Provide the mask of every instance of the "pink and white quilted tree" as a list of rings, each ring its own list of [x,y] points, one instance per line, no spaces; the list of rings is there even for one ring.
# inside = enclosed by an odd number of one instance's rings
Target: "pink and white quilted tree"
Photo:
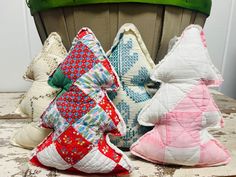
[[[219,127],[223,126],[223,120],[221,114],[210,93],[208,87],[215,86],[219,86],[223,80],[219,72],[211,62],[206,45],[205,37],[201,27],[196,25],[191,25],[185,29],[163,60],[155,67],[154,72],[151,77],[152,80],[162,82],[161,87],[149,103],[144,107],[139,116],[138,120],[141,125],[148,126],[155,125],[154,129],[142,136],[137,142],[132,145],[131,150],[133,154],[150,161],[160,163],[177,164],[191,166],[212,166],[226,164],[230,161],[230,155],[224,146],[217,140],[210,135],[208,131],[208,127]]]

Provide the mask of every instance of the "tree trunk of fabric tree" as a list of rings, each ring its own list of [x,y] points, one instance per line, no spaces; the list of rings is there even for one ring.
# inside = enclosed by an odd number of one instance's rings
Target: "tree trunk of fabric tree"
[[[169,41],[172,37],[180,35],[184,28],[191,24],[197,24],[204,26],[207,15],[194,11],[178,7],[158,5],[133,3],[107,4],[84,5],[73,7],[68,7],[52,9],[45,11],[38,12],[33,14],[36,26],[42,42],[44,41],[51,32],[57,32],[61,35],[63,42],[67,49],[69,49],[73,39],[81,27],[87,27],[91,28],[102,45],[105,51],[109,50],[112,44],[118,29],[125,23],[132,23],[136,25],[140,32],[153,60],[157,63],[164,57],[167,51]]]

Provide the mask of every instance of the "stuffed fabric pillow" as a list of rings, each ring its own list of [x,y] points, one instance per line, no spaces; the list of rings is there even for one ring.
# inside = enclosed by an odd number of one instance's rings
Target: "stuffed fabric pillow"
[[[144,86],[149,83],[150,79],[150,73],[153,67],[154,67],[154,63],[151,58],[145,45],[136,27],[132,24],[124,24],[120,29],[114,41],[113,47],[111,49],[108,53],[108,57],[111,63],[115,69],[120,79],[121,83],[121,88],[116,93],[114,92],[108,94],[111,99],[121,113],[126,123],[127,127],[127,131],[126,136],[122,137],[112,137],[111,141],[119,147],[128,148],[141,136],[151,128],[144,127],[139,125],[137,121],[137,117],[140,111],[151,98]]]
[[[216,126],[222,124],[222,116],[211,95],[208,90],[208,86],[218,86],[222,82],[222,78],[219,72],[213,65],[209,57],[206,46],[204,34],[200,26],[193,25],[186,28],[182,35],[166,56],[156,67],[151,77],[155,81],[161,81],[162,83],[160,88],[149,104],[144,107],[138,118],[139,123],[143,125],[155,125],[154,129],[143,136],[135,143],[130,147],[133,154],[153,162],[185,165],[190,166],[212,166],[226,164],[230,161],[230,157],[228,152],[219,141],[214,138],[208,133],[207,128]]]
[[[52,32],[45,41],[41,51],[35,58],[28,67],[23,77],[25,80],[36,81],[46,81],[48,80],[48,76],[53,72],[64,59],[67,53],[66,49],[63,44],[62,41],[61,37],[56,32]]]
[[[64,59],[67,53],[65,48],[62,43],[60,36],[56,32],[51,33],[45,42],[43,47],[41,51],[38,55],[32,62],[28,68],[24,76],[25,80],[32,80],[33,82],[31,87],[26,93],[20,103],[16,111],[18,113],[19,113],[23,116],[33,117],[33,121],[38,121],[40,117],[49,104],[54,98],[60,90],[57,88],[53,88],[48,85],[47,81],[49,76],[57,67]]]
[[[28,124],[19,129],[13,136],[11,142],[14,145],[22,147],[31,149],[35,147],[50,133],[50,129],[42,129],[38,127],[36,122],[40,119],[39,118],[50,103],[56,96],[60,89],[49,86],[47,82],[49,76],[57,67],[64,59],[66,55],[66,50],[62,43],[60,36],[56,32],[51,33],[45,42],[43,47],[41,51],[38,55],[32,62],[28,68],[24,77],[27,80],[33,81],[32,85],[28,91],[26,92],[19,105],[16,112],[26,117],[31,117],[35,123]]]
[[[129,173],[131,169],[128,158],[120,150],[110,143],[108,133],[118,136],[124,135],[126,131],[125,127],[125,123],[117,110],[107,96],[106,91],[109,90],[117,91],[119,84],[118,79],[109,62],[102,48],[91,30],[87,28],[83,28],[76,36],[69,54],[61,65],[57,69],[51,77],[49,82],[52,86],[61,88],[62,90],[55,100],[51,103],[42,116],[42,126],[46,128],[53,128],[55,131],[36,148],[30,161],[34,164],[40,166],[54,167],[60,170],[68,170],[89,173]]]
[[[15,146],[17,146],[28,149],[32,149],[42,142],[44,138],[48,136],[51,131],[51,129],[44,128],[40,128],[36,122],[32,122],[22,127],[18,130],[15,133],[11,140],[11,144]]]

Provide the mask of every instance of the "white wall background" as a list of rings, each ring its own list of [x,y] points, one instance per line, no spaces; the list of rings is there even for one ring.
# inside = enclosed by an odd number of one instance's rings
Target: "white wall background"
[[[212,8],[211,15],[207,20],[204,29],[206,33],[207,42],[209,51],[212,59],[214,63],[223,75],[224,79],[223,85],[220,87],[220,91],[229,96],[236,98],[236,43],[235,45],[236,39],[236,25],[235,21],[236,17],[236,4],[235,0],[212,0],[213,4]]]
[[[34,56],[39,52],[41,47],[41,43],[35,27],[34,22],[29,12],[24,0],[13,0],[5,1],[1,0],[0,3],[0,92],[5,92],[22,91],[27,90],[31,83],[23,80],[22,77],[28,65]]]
[[[35,27],[33,19],[30,14],[29,10],[24,1],[14,0],[9,1],[1,1],[0,4],[0,78],[0,92],[10,92],[27,90],[30,85],[30,83],[23,80],[22,77],[28,65],[33,58],[39,52],[42,45]],[[226,95],[236,98],[236,43],[236,23],[234,23],[234,19],[236,19],[236,4],[235,0],[212,0],[213,2],[211,16],[208,18],[204,29],[206,33],[208,48],[214,64],[221,70],[225,81],[220,89]]]

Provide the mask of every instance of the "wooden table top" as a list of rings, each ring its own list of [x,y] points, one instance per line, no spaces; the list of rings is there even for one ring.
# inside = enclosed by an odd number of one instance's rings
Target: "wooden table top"
[[[163,177],[169,176],[170,177],[211,177],[236,176],[236,100],[228,97],[216,91],[212,90],[212,94],[223,115],[225,123],[225,127],[221,129],[211,129],[209,132],[223,143],[230,151],[232,158],[231,162],[225,166],[201,168],[197,168],[178,166],[167,166],[154,164],[133,156],[128,152],[126,152],[134,166],[134,171],[128,177],[154,177],[158,176]],[[33,166],[28,163],[28,157],[31,151],[17,147],[12,146],[9,142],[14,132],[20,127],[31,121],[31,118],[26,118],[14,113],[16,107],[24,93],[20,92],[18,93],[0,93],[0,177],[6,177],[11,176],[16,177],[20,176],[33,177],[37,177],[41,176],[44,177],[48,176],[53,177],[68,177],[73,175],[60,172],[56,170],[48,170]]]

